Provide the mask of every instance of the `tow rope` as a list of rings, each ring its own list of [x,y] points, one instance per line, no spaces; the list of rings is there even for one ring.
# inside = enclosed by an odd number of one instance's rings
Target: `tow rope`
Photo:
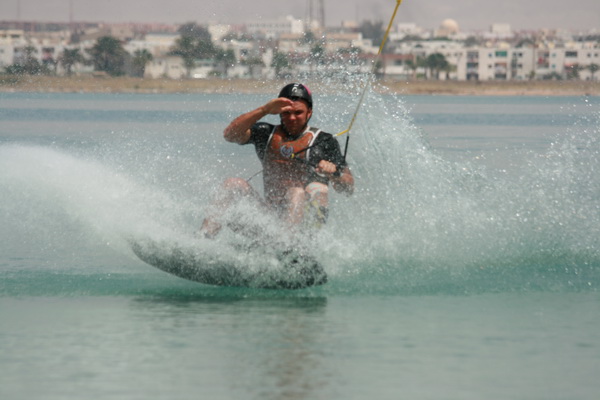
[[[373,61],[371,70],[360,97],[354,113],[349,124],[348,128],[334,135],[334,137],[340,136],[347,133],[343,156],[343,160],[345,161],[349,143],[350,133],[364,100],[365,95],[371,84],[372,79],[375,74],[377,66],[377,62],[381,55],[388,38],[390,31],[402,1],[403,0],[397,0],[395,8],[389,22],[378,51],[377,55]],[[292,158],[310,149],[313,145],[292,154]]]
[[[402,0],[397,0],[395,8],[389,22],[380,46],[376,57],[373,61],[372,68],[364,87],[360,97],[355,111],[353,115],[349,125],[347,129],[335,135],[336,137],[347,133],[343,157],[344,161],[345,161],[349,143],[350,136],[350,132],[352,128],[362,105],[365,95],[367,91],[370,86],[372,78],[376,71],[377,66],[377,62],[380,57],[382,53],[398,10]]]

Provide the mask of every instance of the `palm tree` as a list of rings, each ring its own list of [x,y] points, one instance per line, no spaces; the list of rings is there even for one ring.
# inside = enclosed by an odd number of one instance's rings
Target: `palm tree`
[[[445,72],[445,80],[450,80],[450,74],[457,71],[457,66],[449,63],[449,62],[446,61],[445,66],[444,65],[441,69],[442,72]]]
[[[180,35],[170,53],[182,58],[186,69],[188,79],[191,75],[191,71],[196,64],[196,59],[211,59],[219,54],[212,42],[211,36],[206,28],[199,26],[194,23],[188,23],[181,26],[178,31]]]
[[[221,64],[224,77],[227,77],[228,70],[236,63],[236,59],[234,51],[231,49],[225,50],[219,49],[216,53],[215,60]]]
[[[184,24],[179,27],[178,32],[181,37],[189,37],[195,40],[199,40],[210,41],[212,40],[210,33],[205,27],[198,25],[193,22],[189,22]]]
[[[200,59],[211,59],[217,56],[220,50],[214,46],[211,39],[199,39],[196,43],[196,57]]]
[[[288,58],[285,54],[280,52],[276,52],[272,60],[271,65],[275,70],[275,73],[277,77],[281,77],[282,75],[282,71],[287,70],[290,66]]]
[[[589,65],[588,64],[587,69],[590,71],[591,75],[591,80],[594,81],[594,76],[595,72],[596,72],[600,69],[600,65],[593,63]]]
[[[369,21],[364,21],[358,29],[362,34],[365,39],[371,39],[374,46],[378,46],[382,43],[385,32],[383,25],[383,21],[377,21],[373,22]]]
[[[321,65],[325,64],[325,58],[326,54],[324,45],[320,42],[317,42],[311,47],[309,59],[310,61],[311,72],[314,72],[315,67]]]
[[[326,54],[324,45],[320,42],[316,42],[311,48],[310,53],[310,57],[312,60],[318,64],[323,64],[323,63],[325,59],[325,54]]]
[[[133,72],[134,76],[140,77],[144,77],[145,69],[147,63],[153,60],[153,56],[149,51],[145,49],[138,50],[137,49],[134,53],[132,64],[133,64]]]
[[[191,36],[180,36],[176,41],[175,46],[171,52],[171,54],[179,56],[183,59],[185,70],[186,68],[186,76],[189,78],[191,74],[191,71],[195,65],[196,53],[196,48],[194,40]]]
[[[305,32],[303,37],[300,39],[299,43],[302,44],[308,45],[312,44],[316,41],[316,37],[314,33],[312,31],[309,31]]]
[[[264,64],[263,60],[259,57],[251,57],[241,60],[241,63],[249,67],[251,77],[254,77],[260,73],[260,67],[261,69],[264,65]]]
[[[412,80],[415,80],[416,78],[416,72],[418,68],[418,66],[414,59],[410,59],[405,62],[405,65],[408,69],[412,71],[411,76],[412,76]]]
[[[577,64],[567,65],[566,68],[566,78],[569,80],[574,80],[579,79],[580,75],[579,72],[583,69],[580,65],[576,63]]]
[[[62,53],[59,57],[59,63],[62,65],[66,72],[67,76],[72,76],[72,69],[75,64],[79,63],[83,63],[85,60],[79,49],[75,48],[76,49],[64,49]]]
[[[22,49],[22,54],[15,59],[15,64],[5,67],[5,72],[8,74],[21,75],[25,74],[30,75],[34,75],[45,74],[49,72],[47,66],[39,62],[35,55],[37,52],[36,48],[32,46],[27,46]]]
[[[448,62],[443,54],[439,53],[435,53],[429,55],[426,59],[426,66],[431,70],[431,75],[435,77],[436,80],[439,79],[439,72],[448,69]]]
[[[124,71],[125,59],[126,52],[118,39],[110,36],[105,36],[98,39],[95,45],[87,51],[91,54],[93,64],[96,71],[103,71],[112,76],[116,76],[123,75]]]

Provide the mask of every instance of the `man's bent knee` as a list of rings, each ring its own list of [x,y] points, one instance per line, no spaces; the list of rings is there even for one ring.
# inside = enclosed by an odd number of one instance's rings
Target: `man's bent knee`
[[[306,212],[308,219],[313,221],[314,226],[320,226],[326,223],[328,216],[328,186],[322,183],[317,182],[313,182],[306,186],[306,192],[309,196],[309,200]]]
[[[241,178],[227,178],[222,185],[222,189],[230,194],[246,196],[251,194],[253,190],[249,183],[245,180]]]
[[[306,191],[311,201],[315,200],[322,206],[327,206],[328,202],[328,186],[322,183],[316,182],[312,182],[306,186]]]
[[[304,212],[304,208],[307,198],[307,194],[303,188],[299,187],[293,187],[286,190],[287,213],[287,221],[294,225],[298,224],[302,221]]]

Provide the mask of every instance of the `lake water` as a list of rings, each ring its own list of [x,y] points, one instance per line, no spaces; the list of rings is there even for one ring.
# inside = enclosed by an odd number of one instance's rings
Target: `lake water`
[[[315,236],[312,246],[329,276],[328,285],[295,291],[215,287],[182,280],[142,263],[130,250],[127,239],[144,236],[174,242],[198,241],[218,256],[236,251],[221,239],[207,243],[195,236],[216,187],[227,176],[249,177],[261,169],[252,148],[225,143],[220,133],[231,119],[269,99],[260,95],[217,95],[0,93],[0,399],[368,399],[596,399],[600,390],[600,97],[508,97],[400,96],[369,93],[351,133],[348,158],[358,184],[354,197],[332,196],[329,224]],[[346,129],[358,101],[358,88],[324,96],[316,87],[313,124],[333,133]],[[251,181],[261,191],[260,176]]]

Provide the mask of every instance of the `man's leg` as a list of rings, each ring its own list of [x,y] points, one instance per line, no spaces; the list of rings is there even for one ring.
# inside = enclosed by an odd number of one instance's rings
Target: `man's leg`
[[[328,216],[328,186],[325,184],[317,182],[312,182],[306,186],[306,192],[308,196],[308,203],[309,207],[304,208],[308,209],[311,215],[305,216],[308,218],[312,218],[314,223],[318,226],[325,224]]]
[[[258,199],[258,195],[246,180],[239,178],[230,178],[225,180],[218,192],[209,209],[208,215],[202,223],[201,232],[206,238],[213,238],[218,234],[222,227],[219,221],[225,212],[236,202],[245,197],[254,197]]]
[[[291,226],[296,226],[302,222],[304,217],[304,211],[308,197],[307,192],[303,188],[299,187],[293,187],[288,189],[286,193],[287,213],[285,217],[286,222]]]
[[[286,193],[287,212],[286,219],[290,226],[296,226],[304,222],[305,217],[308,217],[305,212],[308,205],[314,208],[314,212],[310,216],[315,218],[317,223],[322,224],[326,222],[328,209],[328,186],[324,184],[316,182],[312,182],[304,188],[296,187],[288,189]]]

